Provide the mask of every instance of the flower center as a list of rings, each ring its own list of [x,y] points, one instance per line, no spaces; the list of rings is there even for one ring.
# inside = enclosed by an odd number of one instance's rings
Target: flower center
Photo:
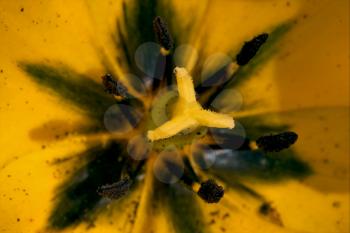
[[[163,124],[157,128],[153,130],[148,130],[147,137],[152,141],[169,138],[176,135],[181,132],[187,130],[192,131],[200,126],[205,127],[224,128],[228,128],[232,129],[234,126],[234,122],[233,118],[227,115],[213,112],[208,110],[203,109],[201,105],[197,102],[192,78],[188,73],[186,69],[177,67],[174,70],[177,82],[177,86],[179,97],[175,105],[172,115],[171,119]]]

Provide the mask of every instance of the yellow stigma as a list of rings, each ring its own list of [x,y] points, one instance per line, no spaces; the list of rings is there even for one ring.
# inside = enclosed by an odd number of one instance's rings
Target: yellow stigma
[[[192,77],[190,76],[185,68],[180,68],[176,67],[174,71],[176,77],[179,96],[179,98],[174,109],[172,118],[159,127],[153,130],[148,131],[148,138],[152,141],[169,138],[187,129],[194,129],[197,127],[201,126],[217,128],[228,128],[232,129],[234,126],[234,122],[233,118],[227,115],[210,111],[203,109],[201,105],[197,102]]]

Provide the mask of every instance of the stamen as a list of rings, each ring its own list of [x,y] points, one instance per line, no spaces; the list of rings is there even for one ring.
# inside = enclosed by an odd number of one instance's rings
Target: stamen
[[[264,33],[260,35],[245,43],[242,48],[238,55],[236,57],[236,61],[238,65],[243,66],[247,64],[256,54],[262,45],[266,42],[268,38],[268,34],[266,33]]]
[[[132,182],[130,179],[126,178],[123,179],[115,183],[111,184],[104,185],[100,187],[97,189],[97,193],[102,196],[105,197],[112,199],[118,199],[127,194],[127,193],[130,189]]]
[[[263,136],[257,139],[256,142],[257,146],[261,149],[267,152],[278,152],[284,149],[288,148],[296,142],[298,138],[298,135],[294,132],[284,132],[279,134],[273,135]]]
[[[184,174],[181,179],[183,180],[185,184],[190,185],[194,185],[192,184],[199,183],[200,181],[200,179],[193,168],[189,159],[187,156],[183,156],[183,161],[185,169],[184,170]]]
[[[201,183],[201,185],[197,193],[202,199],[208,203],[218,203],[223,196],[224,195],[224,191],[223,187],[217,184],[216,183],[214,180],[210,179],[206,181]]]
[[[173,40],[168,29],[168,27],[164,20],[161,17],[157,16],[153,21],[153,26],[156,38],[159,44],[167,51],[169,51],[173,48],[174,44]]]
[[[102,77],[102,82],[105,88],[105,92],[106,92],[109,94],[115,95],[116,96],[127,97],[127,88],[121,84],[121,83],[114,79],[112,75],[111,74],[107,74],[103,76]]]

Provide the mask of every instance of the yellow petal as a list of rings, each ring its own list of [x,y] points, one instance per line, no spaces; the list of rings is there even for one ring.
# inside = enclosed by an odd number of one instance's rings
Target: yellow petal
[[[78,109],[71,109],[58,98],[38,87],[17,67],[17,62],[23,60],[49,63],[62,62],[69,65],[79,73],[88,74],[97,80],[101,72],[106,72],[100,60],[101,56],[96,54],[96,47],[104,49],[110,62],[116,55],[110,33],[115,27],[115,18],[120,12],[119,2],[106,0],[96,1],[75,1],[65,2],[53,0],[49,2],[34,0],[0,2],[0,71],[0,146],[2,151],[0,176],[1,186],[0,208],[1,232],[32,232],[45,231],[48,216],[51,210],[56,187],[65,179],[64,175],[57,176],[57,169],[47,165],[46,161],[71,151],[79,151],[83,146],[76,141],[61,144],[57,147],[46,145],[53,142],[57,132],[64,134],[65,129],[76,133],[76,126],[87,121]],[[282,23],[297,19],[292,29],[280,43],[278,47],[279,52],[270,60],[243,85],[238,88],[243,98],[243,102],[249,114],[275,110],[293,109],[303,107],[349,105],[349,55],[348,42],[349,38],[348,1],[313,0],[309,1],[246,1],[207,1],[199,3],[192,1],[175,1],[174,7],[180,16],[181,29],[194,22],[196,30],[190,32],[183,30],[180,43],[188,43],[198,49],[202,60],[191,61],[189,67],[202,65],[207,57],[218,52],[226,54],[233,49],[232,58],[244,41],[262,32],[269,31]],[[258,203],[245,195],[227,190],[226,200],[218,205],[201,204],[201,211],[205,212],[206,227],[213,232],[231,231],[238,232],[349,232],[348,172],[344,177],[340,171],[348,171],[348,136],[343,134],[348,126],[337,125],[337,114],[333,114],[335,121],[323,123],[311,119],[300,127],[303,147],[296,147],[317,173],[302,182],[297,181],[283,182],[276,184],[246,183],[270,199],[283,217],[284,229],[272,224],[257,214]],[[111,213],[98,218],[92,232],[124,232],[132,229],[127,214],[133,214],[132,204],[127,202],[124,213]],[[157,232],[175,232],[174,222],[162,210],[155,212],[146,205],[147,214],[138,214],[148,229]],[[312,127],[322,124],[335,127],[328,132]],[[86,232],[87,225],[82,224],[76,228],[65,232]],[[213,218],[212,213],[219,210],[220,214],[215,218],[216,224],[209,224]],[[334,147],[339,137],[346,139],[345,143]],[[137,199],[142,195],[139,189],[131,199]],[[323,161],[333,154],[330,165]],[[124,73],[120,68],[112,64],[114,70]],[[44,122],[53,122],[47,129]],[[341,116],[347,120],[350,113]],[[318,141],[323,134],[325,140]],[[38,138],[47,140],[38,142]],[[227,212],[231,217],[224,217]]]

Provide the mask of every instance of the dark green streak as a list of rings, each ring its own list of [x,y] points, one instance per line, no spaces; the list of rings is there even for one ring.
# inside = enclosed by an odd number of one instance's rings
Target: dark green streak
[[[60,97],[65,101],[84,111],[84,114],[90,118],[92,124],[78,131],[82,132],[101,131],[105,130],[103,123],[104,115],[108,108],[117,103],[117,101],[110,95],[105,92],[103,85],[94,81],[86,75],[80,74],[67,67],[62,65],[52,66],[44,64],[37,64],[22,62],[20,66],[36,83],[47,88],[52,93]],[[141,102],[134,98],[130,97],[118,102],[118,104],[122,104],[134,107],[134,108],[143,113],[143,106]],[[133,119],[128,112],[123,112],[130,121]]]
[[[116,59],[122,61],[126,61],[123,65],[125,70],[129,70],[129,72],[137,72],[137,68],[135,64],[132,60],[134,56],[136,49],[143,43],[151,41],[154,41],[153,27],[152,23],[154,18],[158,15],[156,14],[157,4],[157,0],[135,0],[133,1],[129,1],[127,5],[124,1],[123,4],[123,21],[117,20],[116,28],[116,32],[112,36],[115,42],[118,55],[122,59]]]
[[[117,28],[116,30],[117,36],[113,36],[113,38],[115,41],[115,43],[118,43],[120,48],[123,53],[124,56],[123,57],[125,60],[126,64],[128,67],[132,67],[133,62],[132,61],[133,57],[129,57],[131,56],[131,54],[129,50],[128,43],[122,31],[122,30],[119,20],[117,23]],[[116,37],[120,39],[117,42]],[[117,60],[118,62],[118,57]]]
[[[166,21],[175,44],[175,47],[179,39],[181,30],[179,30],[179,25],[176,25],[177,19],[175,14],[171,5],[171,1],[143,0],[132,0],[134,1],[123,2],[122,8],[123,12],[123,16],[122,19],[117,19],[116,30],[112,35],[117,51],[117,60],[124,69],[124,70],[135,74],[140,77],[144,77],[144,75],[137,67],[133,60],[134,58],[135,52],[139,46],[146,42],[156,42],[156,40],[153,29],[153,21],[156,16],[160,16]],[[172,78],[172,73],[174,65],[170,54],[166,59],[165,73],[156,75],[160,77],[164,77],[162,81],[167,81],[168,84],[171,84]],[[160,80],[154,79],[154,89],[158,88],[161,84]]]
[[[236,74],[234,74],[231,85],[238,85],[242,82],[246,81],[250,77],[263,65],[273,57],[276,53],[278,49],[278,45],[281,40],[285,35],[292,27],[292,23],[288,22],[278,26],[270,33],[269,32],[269,37],[267,41],[261,48],[253,59],[246,65],[241,67]]]
[[[238,191],[242,193],[247,194],[255,199],[264,200],[264,197],[256,191],[250,187],[240,182],[236,179],[227,179],[227,177],[222,177],[216,172],[211,171],[211,175],[212,174],[217,178],[224,181],[224,182],[236,191]]]
[[[204,221],[202,213],[200,208],[197,202],[200,201],[195,193],[191,192],[182,185],[180,184],[168,185],[155,181],[155,191],[156,189],[154,200],[160,200],[162,204],[166,207],[167,213],[171,220],[171,224],[173,224],[175,231],[179,233],[208,232],[209,230]]]
[[[206,100],[202,100],[202,104],[206,107],[209,107],[212,102],[224,89],[231,87],[237,87],[242,83],[248,80],[256,72],[268,61],[276,54],[278,48],[278,44],[285,34],[291,29],[292,23],[285,23],[275,28],[269,35],[269,38],[265,44],[263,45],[255,56],[248,64],[244,66],[240,66],[238,70],[229,78],[227,82],[221,85],[217,86],[214,85],[210,87],[201,87],[200,85],[197,87],[202,93],[207,92],[211,93]],[[207,78],[212,80],[212,77]]]
[[[281,133],[290,129],[289,125],[284,123],[280,123],[276,114],[269,114],[265,115],[259,115],[241,118],[237,119],[244,127],[246,133],[246,137],[251,140],[255,140],[262,136],[267,135],[279,133]]]
[[[224,158],[220,157],[216,158],[216,164],[211,168],[210,172],[221,177],[226,181],[234,180],[240,177],[251,177],[259,180],[272,181],[278,181],[287,178],[302,178],[311,174],[311,169],[309,165],[298,158],[294,151],[289,149],[281,152],[265,154],[260,151],[239,151],[233,152],[235,156],[231,156]],[[220,160],[225,161],[224,163],[220,163]]]
[[[38,64],[25,62],[21,62],[20,66],[35,82],[50,89],[55,94],[62,98],[62,100],[66,101],[85,111],[89,116],[99,121],[103,121],[103,115],[108,108],[115,103],[114,99],[103,91],[104,89],[102,85],[94,81],[86,75],[80,74],[63,65],[52,66],[40,63]]]
[[[96,191],[99,186],[116,182],[120,179],[125,161],[125,156],[123,150],[124,145],[113,142],[108,144],[106,147],[99,146],[84,152],[83,156],[87,159],[86,165],[77,170],[66,182],[59,187],[55,202],[54,207],[49,218],[49,227],[56,229],[62,229],[79,224],[80,222],[91,219],[97,210],[102,197],[98,195]]]
[[[291,148],[279,152],[265,153],[259,150],[250,150],[246,147],[242,147],[241,150],[232,150],[232,155],[228,154],[221,155],[216,157],[216,162],[210,171],[215,174],[221,177],[227,181],[234,180],[239,177],[251,177],[262,180],[276,181],[286,178],[302,178],[311,174],[311,166],[299,158],[302,158]],[[240,118],[238,120],[244,127],[246,134],[246,140],[253,141],[261,136],[284,132],[290,129],[290,125],[281,122],[279,115],[275,114],[264,114],[260,115]],[[220,146],[227,149],[231,149],[224,145],[230,145],[227,143],[222,145],[218,144],[212,149],[221,149]],[[235,138],[229,135],[224,141],[234,140]]]

